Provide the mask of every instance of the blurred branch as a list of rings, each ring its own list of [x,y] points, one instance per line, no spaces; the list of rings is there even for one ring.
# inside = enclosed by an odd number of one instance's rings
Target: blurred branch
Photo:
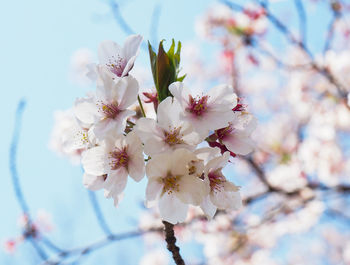
[[[158,44],[158,34],[159,22],[161,11],[161,6],[160,4],[156,4],[154,7],[152,14],[150,28],[150,33],[149,31],[151,41],[153,44],[153,45],[157,46]]]
[[[147,230],[140,230],[140,229],[128,232],[117,234],[112,234],[85,246],[81,247],[74,248],[64,251],[58,252],[55,257],[50,258],[45,260],[42,264],[57,264],[61,263],[64,259],[74,255],[78,255],[81,257],[106,246],[113,242],[121,241],[121,240],[134,238],[150,233],[159,232],[163,231],[163,227],[154,227],[156,228],[151,228]]]
[[[17,151],[19,139],[21,128],[23,111],[25,110],[26,102],[23,98],[18,104],[16,112],[15,120],[15,124],[10,147],[9,161],[9,165],[10,169],[12,182],[17,200],[20,205],[22,211],[30,220],[30,214],[29,210],[28,205],[24,197],[20,184],[19,177],[17,169]]]
[[[96,196],[95,192],[88,190],[88,192],[89,198],[95,214],[97,220],[100,227],[108,237],[110,234],[111,236],[112,232],[107,223],[102,212],[98,202]]]
[[[334,32],[336,24],[341,17],[341,13],[339,11],[333,10],[333,15],[328,27],[327,34],[323,50],[323,53],[326,53],[331,47],[334,37]]]
[[[307,18],[304,6],[302,2],[302,0],[294,0],[294,2],[299,18],[299,29],[301,37],[301,39],[305,44],[307,41]]]
[[[127,36],[128,35],[136,34],[135,31],[134,31],[123,17],[121,13],[119,5],[117,2],[117,0],[111,0],[110,3],[110,7],[112,11],[112,13],[117,23]],[[142,41],[141,48],[144,49],[147,53],[148,49],[147,46],[144,41],[143,43]]]
[[[280,33],[282,33],[290,43],[298,47],[308,56],[311,61],[311,67],[322,75],[332,84],[336,87],[339,97],[343,99],[347,99],[347,90],[333,75],[329,70],[319,65],[315,62],[314,57],[310,50],[302,40],[298,40],[291,32],[286,25],[279,20],[269,9],[265,1],[264,2],[260,1],[255,1],[265,10],[265,14],[266,18],[270,21]],[[219,0],[233,10],[240,11],[244,10],[243,7],[230,1],[224,0]]]
[[[23,113],[26,105],[26,101],[22,98],[18,104],[16,112],[14,130],[12,136],[12,140],[10,145],[9,160],[9,165],[11,176],[12,183],[15,193],[16,198],[21,208],[23,214],[26,218],[26,222],[23,234],[24,238],[28,240],[37,253],[41,259],[46,259],[47,255],[45,251],[38,245],[36,237],[37,233],[33,229],[31,216],[29,208],[22,191],[20,184],[19,176],[17,168],[17,153],[20,134],[21,130],[22,120]]]

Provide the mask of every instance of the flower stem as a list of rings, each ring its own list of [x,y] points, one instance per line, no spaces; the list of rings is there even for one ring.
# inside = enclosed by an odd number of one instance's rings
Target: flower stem
[[[141,109],[141,111],[143,115],[143,117],[147,117],[146,116],[142,103],[140,98],[138,94],[138,97],[137,97],[139,105]]]
[[[174,225],[166,221],[162,221],[164,225],[165,237],[165,239],[167,243],[167,248],[172,254],[174,260],[177,265],[185,265],[185,263],[180,254],[180,248],[175,245],[176,241],[176,240],[173,229]]]

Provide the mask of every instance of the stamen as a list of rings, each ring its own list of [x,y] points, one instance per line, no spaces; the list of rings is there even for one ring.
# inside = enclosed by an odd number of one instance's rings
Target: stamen
[[[113,56],[112,57],[106,65],[108,68],[109,66],[110,71],[117,75],[118,77],[122,77],[121,76],[127,63],[125,59],[120,57],[119,54],[117,57]]]
[[[183,144],[184,142],[181,138],[184,136],[180,134],[181,127],[178,128],[175,128],[169,131],[164,131],[164,141],[171,146],[173,146],[179,144]]]
[[[105,119],[115,119],[121,111],[118,106],[118,103],[116,102],[114,102],[109,104],[101,103],[100,111],[102,111],[105,116]]]
[[[122,149],[116,148],[114,151],[110,152],[110,160],[111,158],[110,165],[112,170],[116,170],[122,167],[126,168],[127,170],[128,166],[129,158],[127,152],[127,147],[123,147]]]
[[[221,171],[221,168],[220,168],[213,171],[211,171],[208,175],[208,179],[209,177],[211,191],[216,192],[221,191],[223,187],[222,183],[226,182],[226,178],[223,175]]]
[[[169,173],[168,174],[165,178],[162,178],[161,180],[164,186],[163,187],[163,193],[168,192],[166,193],[170,194],[174,191],[179,192],[179,185],[178,183],[181,177],[182,176],[174,176]]]
[[[219,140],[222,140],[232,133],[234,130],[234,128],[233,128],[231,123],[230,122],[228,127],[227,127],[216,130],[215,132]]]
[[[199,97],[193,98],[190,94],[189,97],[189,103],[187,108],[185,109],[189,112],[197,116],[200,116],[207,111],[208,107],[207,105],[208,97],[208,96]]]

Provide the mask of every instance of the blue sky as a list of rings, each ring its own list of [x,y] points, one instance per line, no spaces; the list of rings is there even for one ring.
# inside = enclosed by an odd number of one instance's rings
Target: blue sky
[[[37,0],[29,1],[2,1],[0,12],[0,30],[1,34],[0,53],[1,90],[3,100],[0,106],[0,115],[3,125],[0,133],[3,145],[0,155],[0,210],[1,214],[0,241],[20,234],[16,221],[20,214],[20,209],[16,201],[10,179],[10,173],[8,167],[8,153],[14,121],[15,110],[20,98],[26,98],[27,106],[24,114],[18,156],[19,174],[24,193],[33,214],[39,209],[44,209],[52,214],[56,228],[49,236],[63,247],[75,246],[103,236],[93,217],[86,190],[81,185],[81,169],[77,166],[72,166],[68,160],[59,157],[47,148],[53,122],[53,112],[58,109],[66,109],[72,106],[75,98],[83,96],[87,90],[72,83],[69,79],[69,69],[70,57],[77,49],[85,47],[95,51],[100,41],[110,39],[122,43],[126,36],[115,22],[111,14],[107,1],[89,0],[65,0],[57,1]],[[209,4],[215,2],[210,0],[192,1],[181,0],[173,1],[125,1],[120,2],[123,15],[136,32],[148,39],[150,30],[150,20],[154,5],[161,3],[161,14],[158,32],[159,37],[168,40],[172,38],[183,41],[191,40],[195,37],[194,24],[196,17],[205,11]],[[114,209],[112,201],[104,200],[102,194],[98,193],[102,208],[110,224],[116,232],[122,232],[135,227],[140,209],[139,205],[143,198],[144,181],[138,185],[129,180],[125,198],[118,209]],[[125,264],[137,264],[139,257],[135,252],[135,241],[131,241],[115,243],[84,260],[83,264],[94,264],[98,261],[107,264],[116,264],[116,261],[124,260]],[[29,245],[21,245],[15,255],[9,256],[0,250],[0,264],[37,264],[37,258]],[[137,63],[148,64],[148,57],[143,51]],[[318,48],[318,40],[311,31],[310,38],[313,47]],[[205,46],[202,54],[207,54],[213,46]],[[310,28],[314,27],[316,22],[310,21]],[[318,16],[322,17],[322,12],[315,12]],[[272,36],[277,44],[279,39]],[[280,3],[280,8],[284,8],[284,4]]]

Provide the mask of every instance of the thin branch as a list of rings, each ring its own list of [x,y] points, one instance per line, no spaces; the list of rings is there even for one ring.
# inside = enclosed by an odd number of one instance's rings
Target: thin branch
[[[334,32],[336,24],[340,18],[341,17],[341,13],[339,12],[333,11],[333,15],[331,20],[328,26],[327,34],[323,50],[323,53],[325,53],[331,48],[333,40],[334,40]]]
[[[156,4],[154,7],[152,14],[150,26],[150,36],[151,42],[155,45],[159,44],[158,43],[158,35],[159,21],[161,10],[161,6],[160,4]]]
[[[294,0],[294,3],[298,14],[299,20],[299,30],[301,37],[301,39],[303,43],[307,43],[307,18],[304,6],[302,2],[302,0]]]
[[[10,147],[9,162],[9,167],[10,169],[12,182],[16,197],[19,204],[24,215],[26,215],[29,220],[31,220],[28,205],[25,199],[20,185],[19,176],[17,169],[17,150],[19,141],[19,137],[21,129],[23,111],[25,110],[26,102],[23,98],[18,104],[16,112],[15,120],[15,124]]]
[[[112,234],[94,242],[85,246],[81,247],[73,248],[66,251],[63,251],[56,254],[56,258],[54,257],[45,260],[42,264],[52,264],[57,259],[57,264],[61,262],[66,258],[71,256],[78,255],[83,256],[101,248],[102,248],[113,242],[122,241],[120,240],[135,238],[144,235],[148,233],[161,232],[163,229],[163,227],[156,227],[146,230],[138,230],[117,234]]]
[[[16,112],[15,120],[15,124],[10,147],[9,156],[9,166],[11,175],[12,183],[15,193],[16,198],[21,208],[22,212],[26,217],[27,221],[24,234],[26,239],[28,239],[30,243],[33,247],[41,259],[47,259],[47,255],[45,251],[38,245],[37,240],[31,230],[32,228],[32,221],[31,216],[28,205],[23,194],[20,184],[19,176],[17,168],[17,153],[20,134],[21,130],[22,120],[23,113],[26,105],[26,102],[23,98],[18,104]]]
[[[117,23],[124,32],[126,35],[130,35],[135,34],[135,32],[122,16],[119,5],[116,0],[111,0],[110,2],[110,6],[114,17]],[[143,49],[146,51],[148,51],[147,44],[146,46],[145,42],[142,42],[141,47]]]
[[[339,97],[343,99],[347,99],[347,90],[333,75],[330,71],[322,66],[318,65],[315,61],[313,55],[304,42],[297,39],[285,25],[269,10],[268,5],[264,2],[256,1],[261,7],[265,9],[265,15],[270,22],[275,26],[277,30],[281,32],[286,38],[289,42],[297,46],[309,57],[312,62],[311,65],[312,69],[313,69],[321,74],[332,84],[336,87]],[[221,0],[219,1],[225,4],[232,9],[240,11],[244,8],[241,6],[226,0]]]
[[[113,233],[112,232],[108,225],[102,212],[96,197],[96,194],[92,191],[88,190],[88,192],[89,198],[95,214],[97,220],[100,227],[108,237],[109,236]]]

